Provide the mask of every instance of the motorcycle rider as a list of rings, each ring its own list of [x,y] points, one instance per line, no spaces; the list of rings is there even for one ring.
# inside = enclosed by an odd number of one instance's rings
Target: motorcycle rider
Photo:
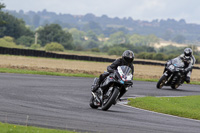
[[[109,74],[110,73],[112,73],[117,70],[117,67],[120,66],[124,65],[129,66],[132,70],[132,75],[134,71],[133,61],[134,59],[134,54],[131,50],[127,50],[123,52],[122,57],[123,58],[116,59],[112,64],[107,67],[107,72],[105,72],[99,76],[99,80],[98,78],[96,82],[95,80],[94,86],[93,84],[91,88],[92,92],[96,92],[96,91],[99,87],[101,83]]]
[[[183,54],[180,55],[176,58],[179,58],[184,62],[185,66],[185,78],[186,76],[185,81],[188,83],[190,83],[190,79],[192,71],[193,65],[194,67],[195,61],[196,61],[194,55],[193,57],[192,49],[190,48],[185,48]],[[165,68],[164,72],[166,71],[166,67],[171,64],[171,61],[169,61],[165,64]]]

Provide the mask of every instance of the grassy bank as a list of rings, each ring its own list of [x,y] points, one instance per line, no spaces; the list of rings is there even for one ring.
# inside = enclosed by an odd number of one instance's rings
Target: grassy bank
[[[79,77],[96,77],[93,75],[88,74],[76,73],[64,73],[54,72],[38,71],[31,70],[21,69],[16,69],[4,68],[0,68],[0,73],[12,73],[27,74],[32,74],[45,75],[60,76],[64,76]]]
[[[135,107],[144,109],[162,113],[173,115],[182,117],[195,119],[200,120],[200,106],[199,102],[200,100],[200,96],[186,96],[184,97],[146,97],[131,99],[129,99],[129,101],[128,105]]]
[[[28,126],[23,126],[11,124],[1,123],[0,121],[0,132],[3,133],[77,133],[73,131],[62,130],[48,129],[44,128],[40,128]]]

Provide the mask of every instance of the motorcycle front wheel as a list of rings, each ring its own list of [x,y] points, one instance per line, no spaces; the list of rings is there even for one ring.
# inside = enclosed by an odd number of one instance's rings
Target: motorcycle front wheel
[[[107,97],[106,101],[102,103],[102,110],[106,111],[111,107],[113,103],[115,103],[117,98],[119,94],[119,90],[115,88],[114,89],[113,91],[108,98]]]
[[[94,104],[94,96],[92,96],[90,100],[90,103],[89,104],[91,108],[96,109],[99,107],[95,105]]]
[[[168,78],[164,75],[163,75],[158,82],[156,86],[159,90],[160,89],[164,86],[167,79]]]

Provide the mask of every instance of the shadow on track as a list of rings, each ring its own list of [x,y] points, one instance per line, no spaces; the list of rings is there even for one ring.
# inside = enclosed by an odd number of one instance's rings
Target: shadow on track
[[[111,109],[110,109],[106,111],[101,110],[100,108],[96,109],[89,108],[92,110],[101,111],[101,112],[114,113],[130,113],[126,111],[122,111]]]

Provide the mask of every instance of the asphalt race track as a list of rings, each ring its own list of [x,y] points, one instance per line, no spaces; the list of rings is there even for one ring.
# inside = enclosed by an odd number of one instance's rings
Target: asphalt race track
[[[0,121],[24,125],[28,124],[28,125],[52,128],[74,130],[83,132],[122,133],[200,133],[200,121],[193,120],[154,113],[124,106],[119,103],[117,105],[113,106],[107,111],[91,109],[89,105],[89,101],[91,96],[90,91],[90,87],[93,79],[89,78],[71,77],[46,76],[38,75],[12,74],[0,73]],[[156,82],[150,82],[134,81],[133,89],[131,87],[125,97],[146,96],[177,96],[200,95],[200,86],[196,85],[189,85],[185,84],[177,90],[173,90],[168,87],[164,87],[162,90],[156,89]]]

